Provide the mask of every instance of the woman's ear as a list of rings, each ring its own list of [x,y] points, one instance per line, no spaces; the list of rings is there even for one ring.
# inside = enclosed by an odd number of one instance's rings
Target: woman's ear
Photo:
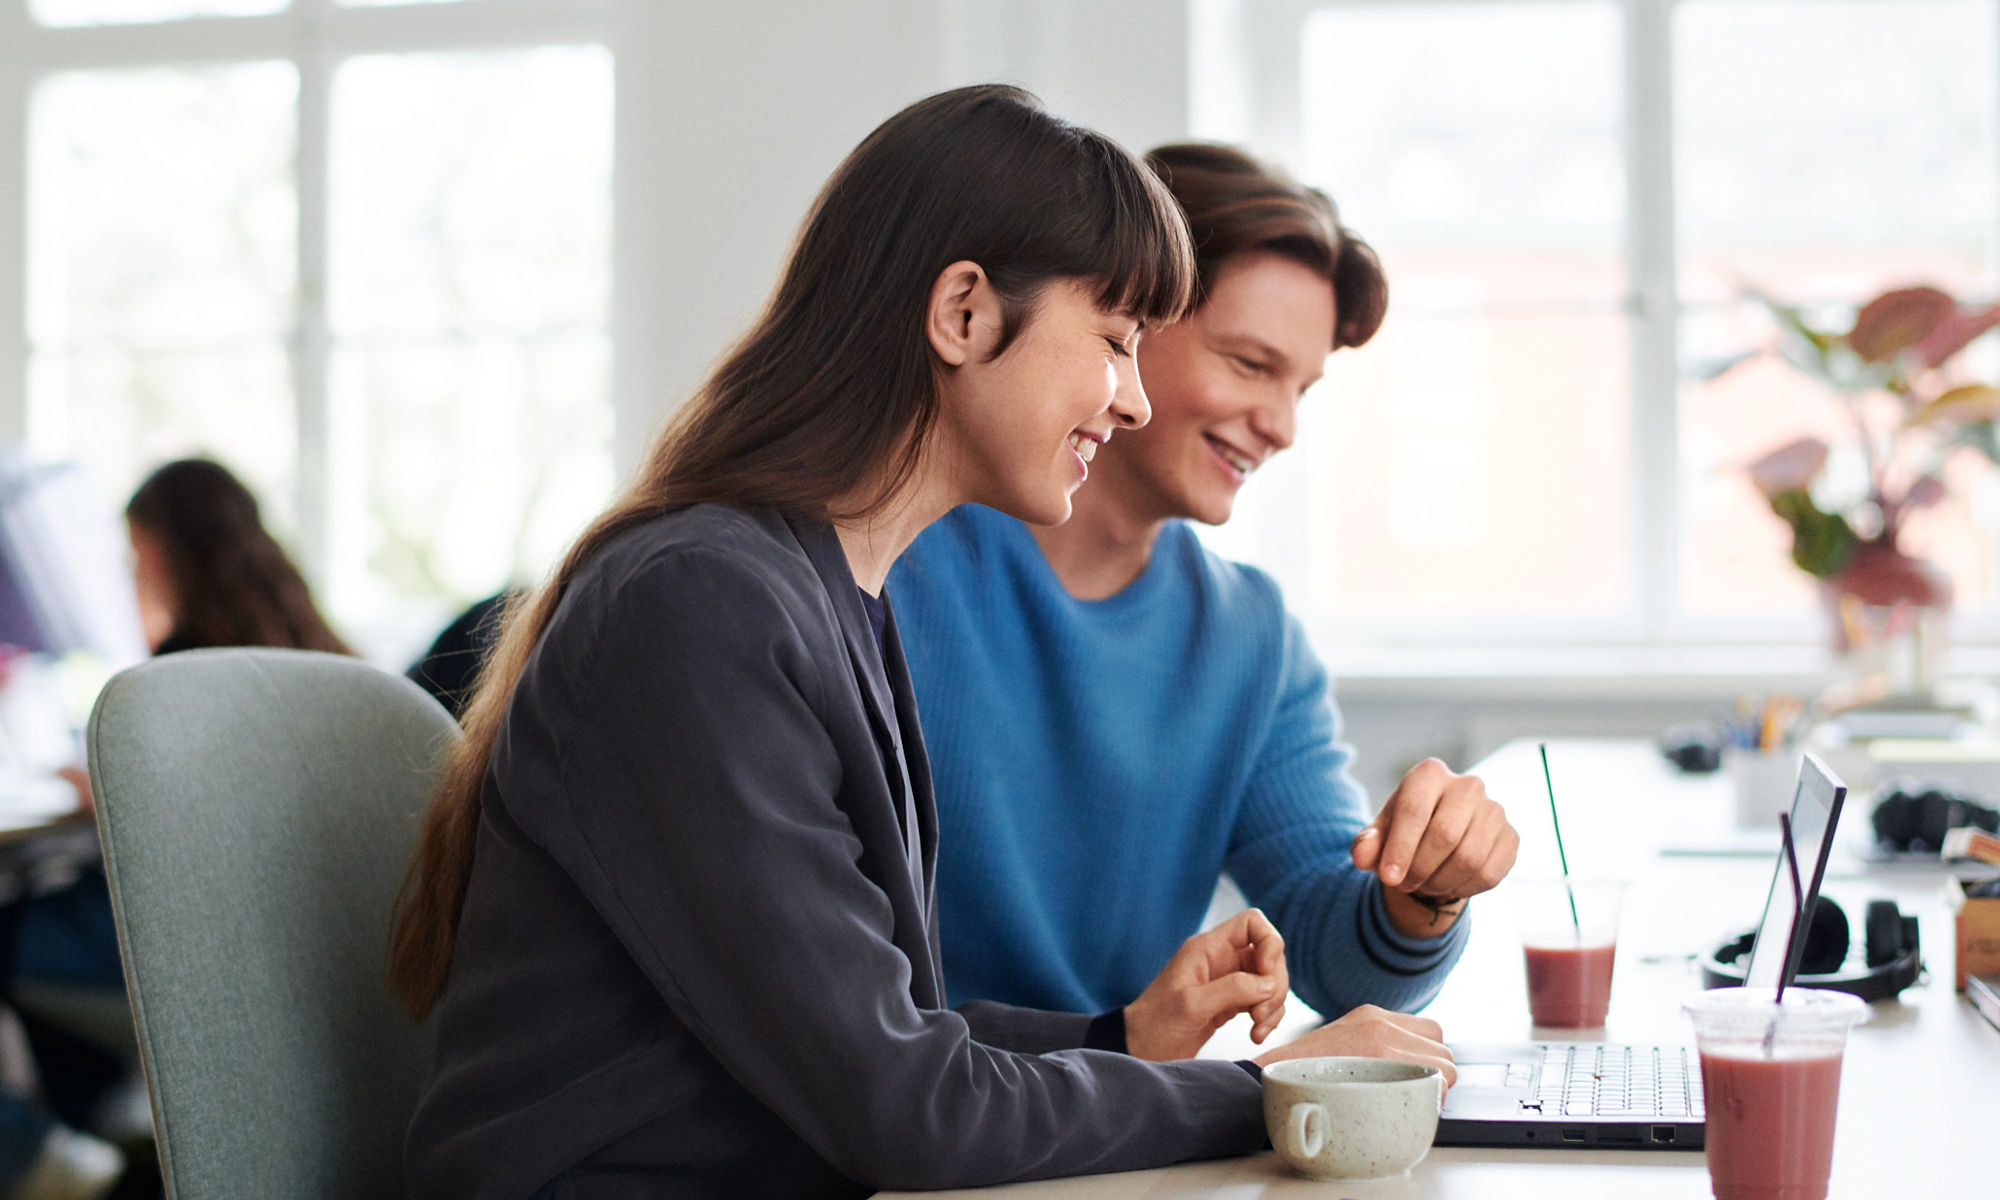
[[[998,341],[1002,323],[1000,299],[982,267],[975,262],[961,260],[946,267],[934,282],[926,311],[925,332],[932,349],[947,366],[957,367],[986,359]]]

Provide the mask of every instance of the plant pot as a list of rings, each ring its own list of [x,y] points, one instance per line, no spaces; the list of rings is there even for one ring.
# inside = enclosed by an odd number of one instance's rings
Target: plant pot
[[[1946,646],[1953,583],[1940,568],[1881,542],[1862,543],[1844,570],[1822,582],[1822,596],[1828,611],[1832,649],[1842,658],[1845,681],[1877,694],[1922,697],[1932,695]]]

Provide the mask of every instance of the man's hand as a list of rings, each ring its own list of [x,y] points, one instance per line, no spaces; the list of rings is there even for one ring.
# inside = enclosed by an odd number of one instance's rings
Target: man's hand
[[[1389,917],[1399,931],[1414,937],[1436,936],[1450,927],[1462,910],[1465,898],[1492,889],[1510,871],[1518,852],[1519,836],[1507,821],[1501,805],[1487,797],[1482,780],[1474,776],[1454,774],[1437,759],[1426,759],[1408,772],[1376,816],[1354,839],[1350,851],[1357,867],[1375,873],[1382,882]]]
[[[1442,1031],[1437,1022],[1422,1017],[1393,1012],[1369,1004],[1352,1010],[1334,1022],[1308,1032],[1253,1059],[1262,1068],[1293,1057],[1352,1056],[1393,1059],[1441,1069],[1447,1089],[1455,1083],[1457,1071],[1450,1051],[1442,1041]]]
[[[1261,911],[1251,908],[1210,930],[1187,939],[1155,980],[1125,1010],[1127,1052],[1143,1060],[1166,1061],[1193,1057],[1216,1030],[1241,1011],[1252,1014],[1252,1040],[1261,1044],[1282,1018],[1288,986],[1282,938]]]

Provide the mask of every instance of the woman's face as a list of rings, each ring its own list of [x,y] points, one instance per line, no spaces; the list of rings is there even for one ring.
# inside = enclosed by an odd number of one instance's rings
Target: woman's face
[[[1126,499],[1144,520],[1183,517],[1218,525],[1229,519],[1238,489],[1271,455],[1293,444],[1298,399],[1320,377],[1332,346],[1336,304],[1330,280],[1287,258],[1261,251],[1225,263],[1201,307],[1187,319],[1147,334],[1138,363],[1154,412],[1150,426],[1140,434],[1121,439],[1101,464],[1097,486]]]
[[[127,525],[131,548],[136,594],[143,632],[150,650],[156,650],[172,632],[176,621],[177,600],[168,568],[165,549],[156,537],[139,525],[128,520]]]
[[[954,472],[967,500],[988,505],[1033,524],[1059,524],[1070,516],[1070,496],[1089,474],[1091,460],[1115,430],[1143,426],[1150,411],[1139,378],[1135,356],[1141,322],[1132,316],[1105,312],[1097,304],[1093,287],[1066,279],[1048,284],[1007,351],[990,361],[979,355],[953,371],[945,384],[945,415],[956,456]]]

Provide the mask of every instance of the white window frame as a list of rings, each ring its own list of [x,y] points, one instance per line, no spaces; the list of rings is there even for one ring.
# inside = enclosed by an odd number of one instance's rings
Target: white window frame
[[[317,589],[325,589],[331,576],[332,482],[335,472],[328,371],[332,340],[326,304],[330,90],[340,64],[359,56],[559,45],[601,45],[617,58],[619,0],[468,0],[375,7],[346,7],[329,0],[292,0],[286,11],[264,16],[191,18],[153,23],[56,28],[39,25],[30,18],[27,0],[0,0],[0,146],[18,151],[0,157],[0,279],[17,283],[0,287],[0,444],[30,442],[35,431],[26,390],[31,349],[26,316],[28,111],[33,90],[44,77],[72,71],[259,61],[288,61],[298,73],[297,130],[298,211],[296,312],[287,341],[294,387],[298,445],[296,504],[300,564]],[[630,426],[657,418],[614,401],[614,448],[640,440]],[[614,335],[613,395],[618,393],[615,337],[619,288],[615,283],[606,316],[606,331]]]

